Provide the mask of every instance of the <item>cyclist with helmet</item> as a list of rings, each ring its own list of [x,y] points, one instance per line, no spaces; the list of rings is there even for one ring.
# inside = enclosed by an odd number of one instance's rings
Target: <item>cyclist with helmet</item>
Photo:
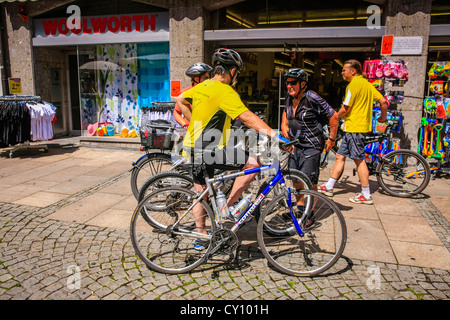
[[[216,168],[225,170],[248,169],[259,167],[260,163],[257,157],[245,150],[238,149],[228,144],[231,126],[231,121],[238,117],[248,127],[270,137],[275,137],[287,141],[270,128],[266,123],[246,107],[233,87],[236,83],[239,73],[245,68],[240,56],[236,51],[228,49],[218,49],[213,55],[212,60],[213,70],[211,79],[207,80],[180,94],[177,99],[183,113],[190,122],[186,135],[183,141],[184,156],[189,158],[197,163],[195,158],[200,150],[209,176],[213,175]],[[228,204],[232,205],[237,201],[242,193],[249,185],[255,176],[255,174],[240,177],[236,179],[228,199]],[[203,210],[201,205],[197,205],[194,209],[197,231],[206,234]],[[205,178],[202,172],[196,172],[193,165],[193,174],[195,192],[201,191],[205,184]],[[195,249],[202,250],[208,244],[197,239],[194,244]],[[192,111],[188,106],[192,103]]]
[[[338,121],[337,112],[321,97],[315,91],[307,89],[307,75],[306,71],[300,68],[291,68],[284,76],[287,88],[288,94],[286,98],[286,106],[282,116],[282,122],[281,127],[283,136],[290,139],[298,139],[299,143],[295,147],[289,159],[289,168],[300,170],[308,176],[315,190],[317,190],[320,169],[319,165],[320,161],[320,155],[326,145],[326,150],[330,150],[334,145],[337,132]],[[330,121],[330,139],[324,140],[323,125]]]
[[[191,85],[181,91],[181,93],[190,89],[196,85],[200,83],[209,78],[209,73],[212,69],[212,67],[202,62],[199,62],[192,65],[186,70],[185,74],[191,78]],[[176,104],[174,110],[174,117],[177,122],[181,127],[186,128],[189,126],[189,121],[184,117],[178,104]]]

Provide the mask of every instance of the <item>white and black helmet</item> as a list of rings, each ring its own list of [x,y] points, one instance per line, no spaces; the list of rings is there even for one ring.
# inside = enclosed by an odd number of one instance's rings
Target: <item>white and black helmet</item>
[[[194,64],[188,68],[185,74],[191,78],[202,75],[203,74],[212,70],[212,67],[202,62],[199,62]]]
[[[212,60],[212,65],[215,66],[219,64],[224,66],[228,69],[230,69],[234,67],[237,67],[239,71],[245,70],[244,69],[244,64],[242,59],[238,53],[236,51],[229,49],[223,48],[219,48],[221,49],[217,49],[213,55]]]

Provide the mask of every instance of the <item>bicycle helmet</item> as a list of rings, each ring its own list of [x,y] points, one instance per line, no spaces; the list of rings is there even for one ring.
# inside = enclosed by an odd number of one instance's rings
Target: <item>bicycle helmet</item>
[[[219,64],[225,66],[229,69],[233,67],[237,67],[239,72],[240,71],[244,70],[244,64],[242,59],[239,54],[235,51],[230,49],[223,48],[219,48],[213,55],[212,60],[212,65],[215,66]]]
[[[304,70],[300,68],[292,68],[288,70],[288,71],[284,76],[285,80],[287,78],[292,78],[307,82],[308,76],[305,70]]]
[[[194,64],[188,68],[185,74],[191,78],[202,75],[203,74],[212,70],[212,67],[202,62],[199,62]]]

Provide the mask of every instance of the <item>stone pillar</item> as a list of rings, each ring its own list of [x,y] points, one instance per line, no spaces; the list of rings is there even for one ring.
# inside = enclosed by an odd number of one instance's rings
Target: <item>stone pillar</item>
[[[20,78],[21,80],[22,95],[35,95],[35,86],[33,64],[32,31],[32,26],[31,17],[29,17],[28,22],[24,22],[18,15],[18,10],[19,4],[14,3],[4,5],[5,11],[5,19],[6,39],[2,40],[6,42],[9,53],[9,64],[10,76],[16,78]]]
[[[188,67],[197,62],[204,62],[211,65],[210,57],[205,59],[204,39],[205,19],[208,13],[203,7],[197,6],[187,6],[184,1],[173,1],[173,6],[170,7],[170,18],[169,22],[170,38],[170,80],[181,80],[181,88],[183,89],[191,84],[190,79],[184,74]]]
[[[396,56],[387,56],[387,59],[398,60],[403,60],[408,62],[409,79],[403,88],[395,88],[392,90],[404,90],[405,96],[403,103],[398,105],[398,109],[401,110],[404,118],[401,135],[401,148],[417,150],[418,142],[417,136],[422,114],[423,102],[425,91],[428,47],[430,29],[431,9],[431,1],[413,0],[389,0],[386,6],[387,10],[386,15],[386,35],[401,36],[421,36],[423,40],[422,54],[418,55]]]

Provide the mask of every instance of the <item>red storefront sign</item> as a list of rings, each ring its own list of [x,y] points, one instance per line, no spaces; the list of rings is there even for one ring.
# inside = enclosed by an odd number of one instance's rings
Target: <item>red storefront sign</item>
[[[145,14],[141,15],[129,15],[113,16],[93,17],[81,18],[81,28],[74,28],[70,29],[67,25],[67,18],[53,19],[45,19],[41,20],[43,30],[46,36],[67,35],[71,33],[76,35],[83,34],[94,34],[110,32],[112,33],[137,31],[138,32],[155,31],[156,27],[156,18],[155,14],[150,14],[148,15]]]

